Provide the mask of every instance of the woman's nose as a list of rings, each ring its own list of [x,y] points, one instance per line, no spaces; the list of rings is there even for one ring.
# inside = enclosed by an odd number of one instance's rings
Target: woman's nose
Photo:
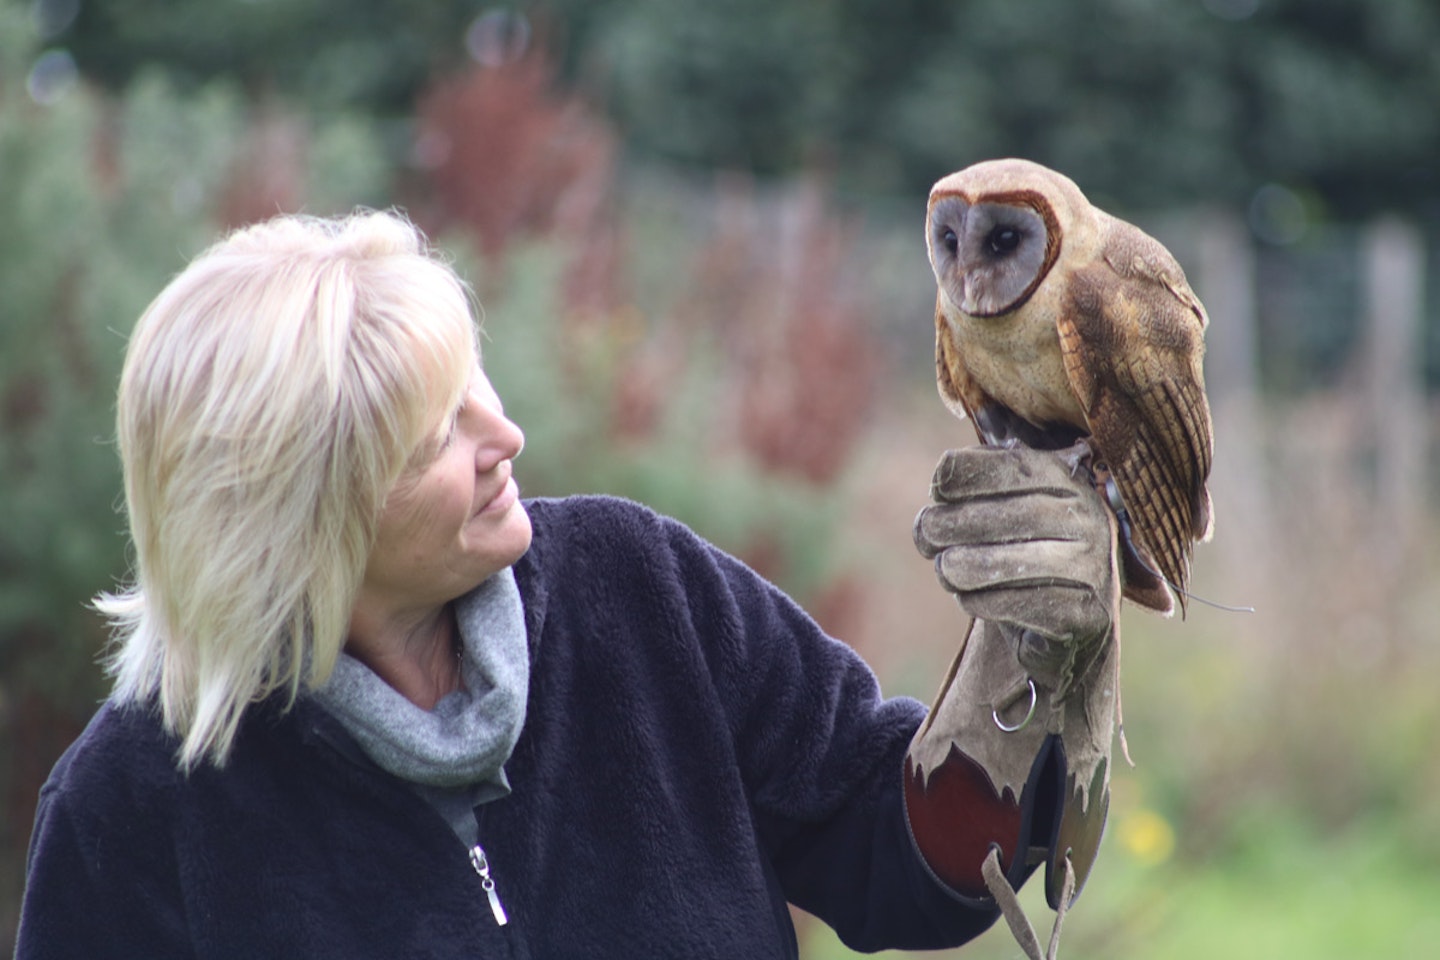
[[[498,444],[505,453],[505,459],[513,459],[521,453],[524,447],[525,439],[524,433],[518,425],[501,413],[499,416],[501,427]]]
[[[499,462],[516,458],[523,448],[525,441],[524,433],[519,426],[505,415],[496,397],[492,394],[477,404],[483,412],[478,426],[480,441],[476,446],[477,469],[484,472],[494,468]]]

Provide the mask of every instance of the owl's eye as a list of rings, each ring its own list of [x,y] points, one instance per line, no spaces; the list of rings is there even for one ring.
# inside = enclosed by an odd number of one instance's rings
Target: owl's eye
[[[1021,232],[1013,227],[1005,226],[1000,226],[992,230],[987,239],[988,245],[993,252],[1000,255],[1007,254],[1014,251],[1018,246],[1022,238]]]
[[[949,253],[953,255],[958,252],[958,237],[954,230],[946,228],[942,235],[942,243]]]

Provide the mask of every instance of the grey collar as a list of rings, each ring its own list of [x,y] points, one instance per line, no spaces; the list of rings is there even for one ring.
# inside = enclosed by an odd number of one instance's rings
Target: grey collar
[[[503,768],[511,753],[524,723],[529,680],[529,655],[522,603],[512,570],[507,567],[455,602],[456,617],[463,648],[462,669],[464,688],[446,695],[431,712],[423,710],[396,691],[358,660],[342,652],[330,680],[312,693],[319,704],[336,717],[369,758],[382,768],[409,782],[436,787],[479,786],[479,803],[505,796],[510,790]]]

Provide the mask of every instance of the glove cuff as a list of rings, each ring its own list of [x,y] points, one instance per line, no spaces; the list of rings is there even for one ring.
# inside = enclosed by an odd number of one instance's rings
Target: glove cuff
[[[1108,807],[1108,772],[1113,719],[1114,643],[1106,642],[1085,678],[1062,695],[1036,681],[1018,660],[1015,634],[987,621],[974,622],[928,717],[912,741],[904,767],[904,803],[911,839],[933,877],[959,899],[976,905],[993,903],[981,868],[992,847],[997,848],[999,865],[1009,883],[1017,889],[1041,862],[1047,863],[1047,898],[1054,909],[1062,897],[1067,854],[1075,871],[1075,899],[1094,862]]]

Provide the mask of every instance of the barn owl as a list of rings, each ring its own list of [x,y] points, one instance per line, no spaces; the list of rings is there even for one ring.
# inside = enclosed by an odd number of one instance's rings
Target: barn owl
[[[1212,460],[1212,425],[1202,378],[1203,334],[1208,318],[1175,259],[1160,243],[1136,227],[1095,208],[1069,178],[1031,161],[1008,159],[979,163],[937,181],[928,198],[926,245],[938,287],[936,311],[936,365],[940,395],[954,414],[972,419],[983,443],[1063,449],[1083,440],[1075,461],[1088,463],[1119,520],[1126,598],[1167,615],[1173,611],[1172,589],[1184,612],[1192,541],[1208,539],[1213,525],[1207,482]]]

